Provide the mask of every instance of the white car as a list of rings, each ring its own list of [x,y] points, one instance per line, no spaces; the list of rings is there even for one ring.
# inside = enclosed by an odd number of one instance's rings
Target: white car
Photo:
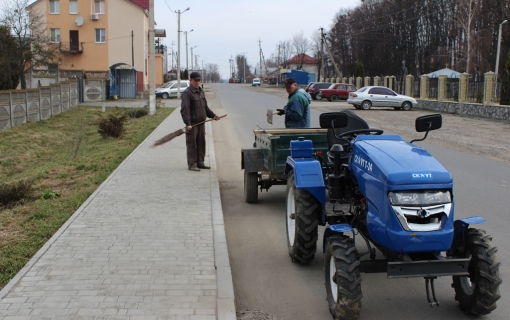
[[[164,84],[164,85],[160,87],[155,89],[155,93],[157,97],[161,97],[164,99],[166,99],[170,97],[177,97],[178,89],[178,84],[176,80],[174,80]],[[180,83],[180,91],[181,93],[190,85],[190,81],[188,80],[181,80]]]
[[[363,87],[354,92],[350,92],[346,103],[352,104],[357,109],[368,110],[372,107],[392,107],[396,110],[402,110],[406,111],[417,105],[417,101],[413,98],[408,96],[398,94],[386,87],[378,86],[366,86],[368,87]]]
[[[254,78],[252,82],[252,86],[258,86],[256,85],[260,86],[261,83],[260,78]]]

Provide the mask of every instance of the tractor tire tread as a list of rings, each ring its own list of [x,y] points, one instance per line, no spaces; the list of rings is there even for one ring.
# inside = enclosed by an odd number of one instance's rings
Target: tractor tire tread
[[[327,292],[327,298],[330,310],[335,320],[352,320],[360,318],[361,306],[361,300],[363,296],[361,289],[361,284],[362,280],[359,269],[360,264],[358,252],[354,245],[353,238],[343,235],[329,237],[324,262]],[[336,271],[337,297],[337,301],[334,301],[331,290],[331,283],[332,279],[329,279],[330,271],[330,259],[334,258]]]
[[[499,287],[502,282],[499,273],[500,263],[495,255],[497,248],[493,246],[490,236],[486,235],[485,231],[477,229],[469,228],[465,235],[466,243],[461,249],[454,251],[454,256],[471,257],[469,268],[470,275],[465,277],[453,276],[453,285],[456,294],[455,298],[459,303],[462,310],[469,314],[478,315],[485,315],[490,313],[497,308],[496,302],[501,296],[499,291]],[[472,288],[468,290],[464,288],[472,281]]]
[[[289,250],[289,254],[292,260],[300,263],[301,264],[307,264],[313,261],[317,248],[318,234],[319,216],[321,212],[321,208],[320,204],[316,198],[306,190],[299,190],[294,188],[295,210],[295,218],[296,226],[294,243],[293,247],[288,244]],[[287,180],[288,184],[294,184],[294,172],[291,172]]]

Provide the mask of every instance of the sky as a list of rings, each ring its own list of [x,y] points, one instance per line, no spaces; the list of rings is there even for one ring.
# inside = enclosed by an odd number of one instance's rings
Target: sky
[[[207,0],[184,1],[165,0],[155,0],[155,15],[156,29],[166,29],[166,38],[162,38],[162,43],[167,46],[169,52],[177,51],[178,16],[176,12],[180,10],[181,52],[180,64],[182,69],[186,68],[186,41],[184,31],[187,31],[188,47],[188,67],[191,68],[191,48],[195,47],[192,55],[198,55],[199,65],[216,64],[223,79],[229,78],[230,69],[229,59],[235,59],[236,55],[246,55],[248,65],[252,66],[252,72],[259,62],[259,39],[265,59],[269,58],[275,52],[279,42],[291,40],[293,36],[302,33],[304,37],[311,41],[313,33],[322,27],[327,30],[331,27],[335,16],[341,9],[354,8],[361,4],[361,0],[322,0],[318,1],[308,0]]]

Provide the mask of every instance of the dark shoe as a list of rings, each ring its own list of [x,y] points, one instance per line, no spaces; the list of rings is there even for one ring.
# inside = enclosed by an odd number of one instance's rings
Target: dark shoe
[[[200,165],[199,164],[198,168],[203,169],[210,169],[210,166]]]
[[[193,171],[199,171],[201,170],[197,167],[189,167],[188,170]]]

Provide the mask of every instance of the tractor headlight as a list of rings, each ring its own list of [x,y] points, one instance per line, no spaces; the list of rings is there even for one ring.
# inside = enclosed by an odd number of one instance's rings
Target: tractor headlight
[[[444,190],[436,190],[432,191],[423,191],[401,192],[389,192],[388,195],[389,200],[392,206],[428,206],[442,204],[451,203],[451,192]]]

